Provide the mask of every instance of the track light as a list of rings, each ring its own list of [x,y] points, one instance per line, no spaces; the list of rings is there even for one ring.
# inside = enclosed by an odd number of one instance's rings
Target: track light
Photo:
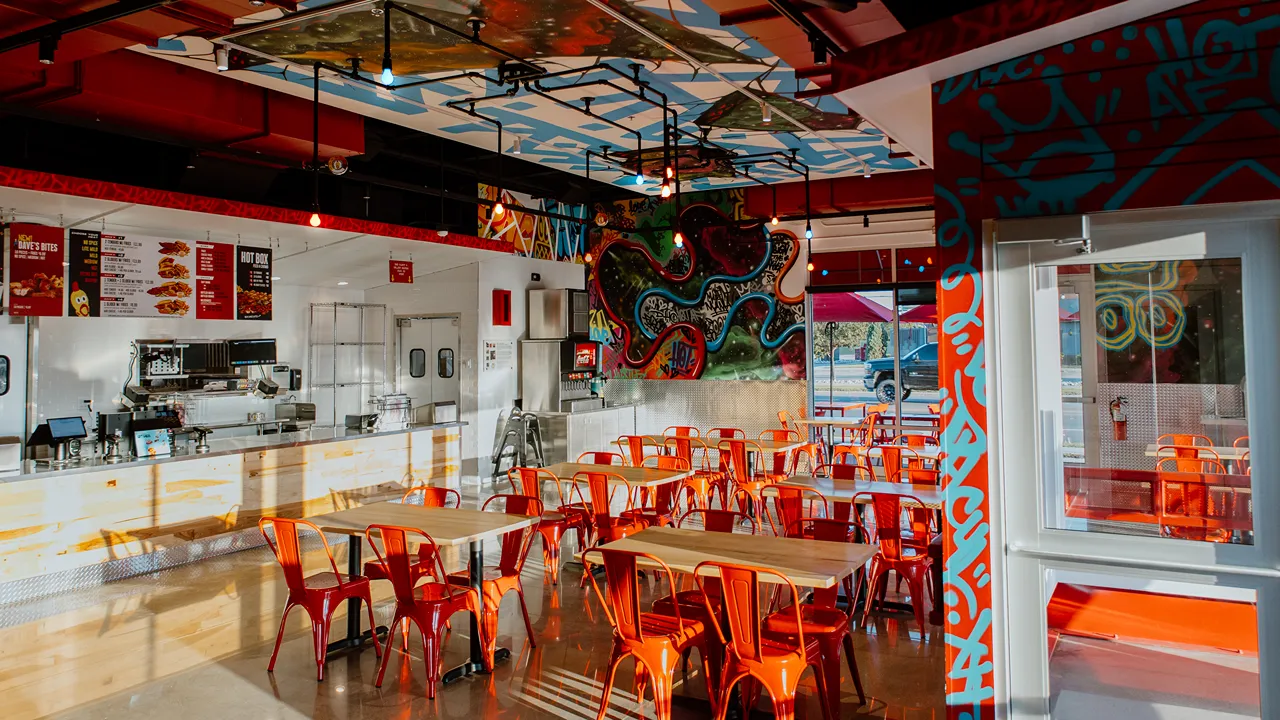
[[[672,193],[671,184],[666,182],[665,181],[661,187],[661,197],[665,199],[670,197]]]
[[[41,64],[50,65],[54,64],[54,57],[60,38],[60,34],[54,34],[40,38],[38,45],[38,59]]]
[[[309,220],[310,226],[315,227],[319,227],[321,224],[321,218],[319,214],[314,211]]]
[[[501,217],[505,212],[505,208],[502,202],[498,200],[493,206],[492,210],[494,218]]]
[[[260,7],[265,6],[267,0],[249,0],[249,4],[254,7]]]
[[[776,226],[779,224],[779,219],[775,214],[771,219],[770,221],[771,225]]]
[[[870,167],[864,167],[864,171],[863,176],[866,179],[870,179],[872,175]]]
[[[813,239],[813,231],[810,223],[806,220],[805,237],[807,239]]]
[[[217,46],[215,49],[215,64],[218,71],[225,71],[229,70],[229,50],[224,46]]]
[[[863,227],[865,228],[869,228],[870,226],[869,215],[864,215],[863,222]]]
[[[814,63],[818,66],[823,66],[827,65],[827,52],[825,46],[820,46],[814,50]]]
[[[521,145],[522,141],[521,136],[516,135],[513,141],[511,152],[511,154],[516,155],[522,154],[522,149]]]
[[[771,124],[772,120],[772,110],[770,105],[763,101],[760,102],[761,111],[761,120],[763,124]]]

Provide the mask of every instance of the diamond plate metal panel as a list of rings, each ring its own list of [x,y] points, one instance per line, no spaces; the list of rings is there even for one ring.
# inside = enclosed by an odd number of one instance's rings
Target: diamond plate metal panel
[[[1100,383],[1097,388],[1101,463],[1103,467],[1134,469],[1151,469],[1156,460],[1145,455],[1147,445],[1156,442],[1160,435],[1170,433],[1185,433],[1206,435],[1217,445],[1230,445],[1240,435],[1247,434],[1247,427],[1212,422],[1212,418],[1239,418],[1243,424],[1245,411],[1243,389],[1235,385],[1199,385],[1116,383]],[[1125,441],[1115,441],[1108,407],[1113,400],[1121,395],[1127,399],[1127,437]]]
[[[755,438],[761,431],[779,427],[777,412],[785,409],[793,413],[806,405],[806,385],[805,381],[653,380],[632,380],[612,379],[605,385],[605,398],[612,403],[629,403],[637,406],[637,433],[660,433],[667,427],[674,425],[692,425],[704,431],[713,427],[734,427],[743,429],[749,438]]]

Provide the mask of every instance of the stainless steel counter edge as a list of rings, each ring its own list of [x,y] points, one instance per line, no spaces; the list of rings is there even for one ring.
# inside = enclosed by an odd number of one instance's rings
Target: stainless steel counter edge
[[[385,436],[463,427],[469,423],[459,421],[427,425],[419,425],[397,430],[368,432],[348,431],[344,428],[313,428],[307,431],[269,435],[214,439],[210,440],[211,452],[199,454],[184,452],[165,457],[134,459],[122,462],[108,463],[97,457],[81,463],[61,468],[51,468],[41,463],[33,470],[0,472],[0,483],[6,483],[134,467],[212,458],[261,450],[290,448],[364,438]],[[32,468],[33,461],[23,461],[24,469]]]
[[[570,412],[558,411],[531,411],[531,414],[539,416],[557,416],[584,415],[615,410],[633,409],[638,406],[634,404],[619,404],[605,407],[580,410]]]

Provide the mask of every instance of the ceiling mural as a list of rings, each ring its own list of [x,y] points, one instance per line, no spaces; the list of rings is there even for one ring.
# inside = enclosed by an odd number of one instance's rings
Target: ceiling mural
[[[465,114],[474,97],[474,111],[503,124],[503,150],[510,153],[518,136],[524,159],[578,174],[588,174],[587,151],[611,147],[612,164],[592,157],[589,173],[594,178],[657,194],[665,119],[674,117],[681,132],[681,175],[685,191],[795,180],[795,174],[773,163],[752,166],[752,180],[735,173],[728,154],[794,153],[816,178],[913,169],[914,160],[890,157],[885,136],[832,97],[798,101],[793,94],[815,86],[736,27],[721,27],[719,14],[698,0],[609,0],[505,0],[478,2],[415,0],[390,13],[394,80],[389,88],[324,72],[321,83],[323,102],[495,151],[498,147],[494,124]],[[311,2],[304,17],[283,21],[280,9],[261,13],[232,38],[234,77],[309,97],[314,61],[351,69],[353,57],[362,79],[380,80],[384,21],[381,2]],[[213,72],[211,39],[185,36],[167,39],[146,51]],[[497,77],[508,56],[519,57],[550,75],[531,85],[501,85]],[[652,182],[635,186],[637,147]],[[746,93],[768,100],[771,115],[767,123],[763,107]],[[247,30],[254,23],[270,23],[262,29]],[[454,32],[483,40],[482,46]]]

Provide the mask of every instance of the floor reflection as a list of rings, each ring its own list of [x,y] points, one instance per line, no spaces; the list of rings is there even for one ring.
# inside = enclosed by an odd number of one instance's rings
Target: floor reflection
[[[491,675],[474,677],[439,689],[435,700],[427,700],[420,638],[414,631],[406,653],[394,632],[390,665],[382,689],[372,687],[378,665],[372,649],[329,662],[324,683],[316,683],[305,613],[293,614],[274,676],[265,671],[286,591],[276,564],[265,549],[249,551],[4,610],[11,621],[0,630],[0,686],[7,720],[51,717],[72,720],[223,720],[229,716],[269,720],[407,720],[411,718],[595,719],[610,646],[610,628],[590,588],[580,588],[578,566],[567,565],[559,586],[545,585],[540,548],[534,549],[525,568],[525,585],[538,647],[528,644],[514,594],[504,602],[499,627],[500,645],[511,649],[512,657]],[[923,641],[913,619],[906,615],[877,616],[853,634],[868,703],[861,708],[846,669],[842,683],[842,718],[943,718],[944,649],[941,628],[931,627]],[[709,715],[704,681],[694,661],[686,678],[676,674],[674,712],[676,718],[703,718]],[[651,697],[638,702],[633,690],[633,670],[628,662],[622,669],[606,715],[612,720],[654,717]],[[468,650],[468,627],[461,614],[446,637],[443,655],[445,668],[464,661]],[[797,718],[821,718],[814,682],[806,675],[797,706]],[[389,622],[392,609],[389,584],[373,584],[379,623]],[[652,578],[641,586],[645,605],[657,590]],[[335,613],[335,637],[345,630],[345,608]],[[328,565],[320,552],[307,556],[309,569]],[[333,544],[340,567],[345,559],[345,543]],[[474,488],[463,504],[475,504]]]

